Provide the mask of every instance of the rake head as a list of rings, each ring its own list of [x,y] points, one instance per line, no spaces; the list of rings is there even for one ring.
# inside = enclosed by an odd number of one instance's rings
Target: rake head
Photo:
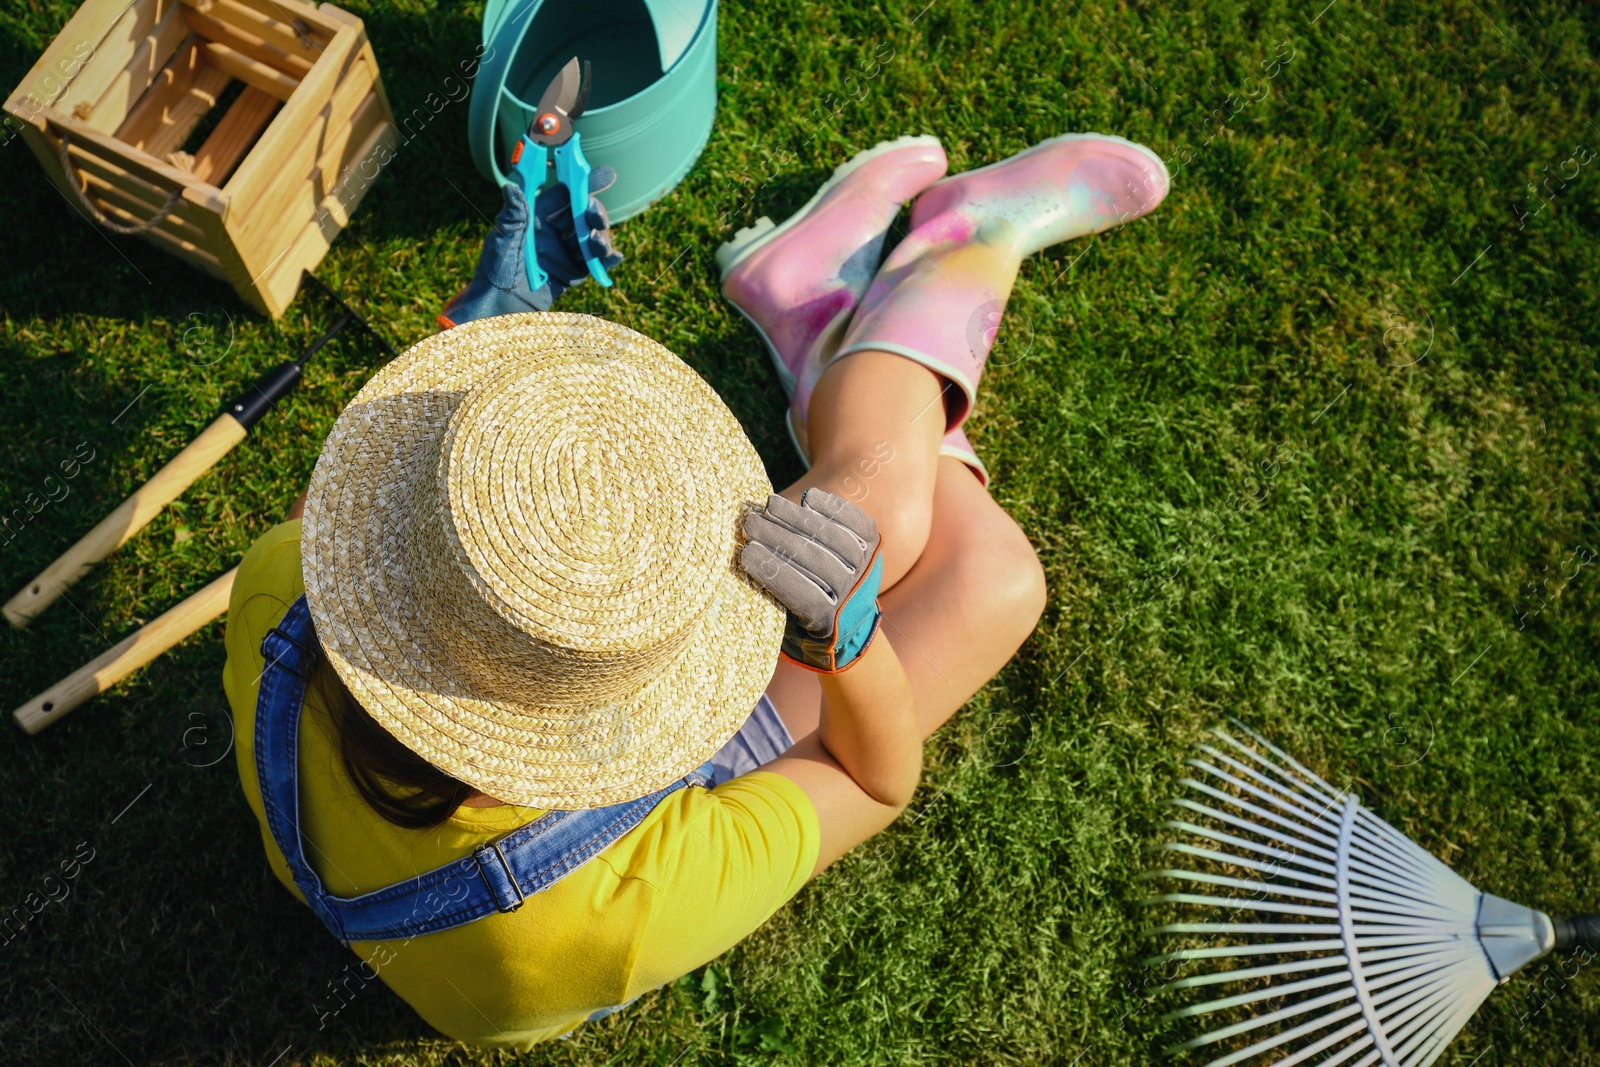
[[[1149,932],[1180,940],[1184,946],[1145,962],[1182,971],[1191,960],[1221,969],[1172,980],[1160,992],[1199,990],[1210,998],[1170,1013],[1166,1019],[1206,1018],[1215,1027],[1171,1051],[1207,1049],[1209,1067],[1304,1063],[1422,1067],[1435,1061],[1496,985],[1556,946],[1556,927],[1545,914],[1480,891],[1382,820],[1259,736],[1236,723],[1253,745],[1214,729],[1221,746],[1206,745],[1187,763],[1201,773],[1182,780],[1190,793],[1172,801],[1185,815],[1166,824],[1185,838],[1161,846],[1190,864],[1151,872],[1184,888],[1150,901],[1200,911],[1205,920],[1162,925]]]

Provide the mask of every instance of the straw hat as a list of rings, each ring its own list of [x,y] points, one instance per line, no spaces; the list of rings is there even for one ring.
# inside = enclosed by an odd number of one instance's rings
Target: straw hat
[[[734,416],[695,372],[660,344],[618,324],[578,314],[530,313],[474,321],[422,340],[376,374],[340,415],[319,456],[305,506],[301,554],[310,613],[333,668],[364,708],[405,745],[449,774],[501,800],[544,808],[592,808],[643,796],[698,767],[738,730],[771,677],[784,629],[784,610],[750,581],[737,564],[742,516],[772,491],[759,459]]]

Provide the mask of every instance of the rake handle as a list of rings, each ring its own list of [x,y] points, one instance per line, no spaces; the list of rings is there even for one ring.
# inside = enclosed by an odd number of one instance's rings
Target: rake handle
[[[227,611],[236,570],[236,566],[39,695],[14,710],[14,718],[27,734],[34,735],[69,712],[147,664]]]
[[[247,428],[226,412],[215,419],[178,454],[0,608],[8,622],[22,629],[97,564],[134,536],[243,439]]]
[[[1555,937],[1554,950],[1564,952],[1586,949],[1591,952],[1600,952],[1600,914],[1587,914],[1552,919]]]

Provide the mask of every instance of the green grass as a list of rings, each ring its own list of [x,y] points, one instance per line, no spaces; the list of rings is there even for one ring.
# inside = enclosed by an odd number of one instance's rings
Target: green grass
[[[1099,240],[1055,248],[1025,264],[1005,332],[1007,363],[988,372],[971,434],[996,475],[995,496],[1032,537],[1049,575],[1051,602],[1034,638],[931,746],[925,784],[909,814],[865,852],[845,859],[724,959],[572,1038],[522,1057],[473,1053],[439,1039],[380,985],[366,989],[321,1031],[313,1007],[350,959],[271,877],[229,758],[206,768],[227,746],[219,623],[39,737],[0,740],[0,908],[18,905],[83,841],[95,850],[70,889],[0,951],[0,1056],[13,1063],[1145,1064],[1164,1042],[1139,964],[1139,873],[1190,745],[1223,714],[1237,715],[1364,800],[1483,889],[1553,911],[1600,909],[1600,570],[1578,564],[1600,546],[1597,491],[1600,158],[1572,170],[1576,144],[1599,147],[1595,13],[1552,3],[1209,3],[1181,12],[1162,4],[731,3],[722,8],[718,125],[684,185],[616,235],[628,258],[611,293],[585,285],[560,305],[625,321],[681,353],[725,396],[782,483],[799,473],[782,431],[780,388],[753,333],[719,297],[711,252],[735,227],[792,210],[851,152],[905,132],[938,133],[960,170],[1069,130],[1114,131],[1172,158],[1175,189],[1156,215]],[[0,506],[20,508],[82,441],[96,456],[0,553],[8,595],[177,450],[239,389],[329,322],[327,307],[306,296],[276,325],[246,311],[231,292],[135,240],[93,233],[15,139],[0,149],[6,262],[0,288]],[[320,355],[299,392],[217,468],[26,632],[0,631],[0,680],[15,705],[226,569],[281,514],[310,474],[321,435],[383,356],[354,338]],[[399,346],[430,333],[433,315],[468,275],[497,195],[471,167],[459,102],[401,149],[319,271]],[[1441,1062],[1540,1065],[1600,1062],[1593,968],[1567,983],[1527,973],[1495,993]],[[368,27],[397,111],[417,107],[477,44],[477,4],[351,0]],[[0,13],[0,82],[14,86],[72,9],[65,0],[33,0]],[[1546,202],[1528,184],[1549,174],[1571,179]]]

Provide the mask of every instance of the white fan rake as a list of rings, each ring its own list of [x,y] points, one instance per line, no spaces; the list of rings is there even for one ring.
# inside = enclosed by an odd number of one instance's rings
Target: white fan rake
[[[1158,993],[1220,987],[1227,994],[1171,1012],[1166,1020],[1223,1014],[1218,1026],[1174,1048],[1173,1053],[1213,1046],[1207,1067],[1309,1064],[1404,1067],[1432,1065],[1496,985],[1553,949],[1595,951],[1600,942],[1600,915],[1561,920],[1479,890],[1365,808],[1349,793],[1336,789],[1260,736],[1236,723],[1266,754],[1218,729],[1222,749],[1205,743],[1188,763],[1202,774],[1181,780],[1191,793],[1172,802],[1198,818],[1169,821],[1167,826],[1203,843],[1179,840],[1160,847],[1200,861],[1194,869],[1162,869],[1150,876],[1206,886],[1208,891],[1165,893],[1150,902],[1228,911],[1216,921],[1176,922],[1150,932],[1181,937],[1188,946],[1145,961],[1152,965],[1184,967],[1190,961],[1239,961],[1229,969],[1183,977],[1161,986]]]

